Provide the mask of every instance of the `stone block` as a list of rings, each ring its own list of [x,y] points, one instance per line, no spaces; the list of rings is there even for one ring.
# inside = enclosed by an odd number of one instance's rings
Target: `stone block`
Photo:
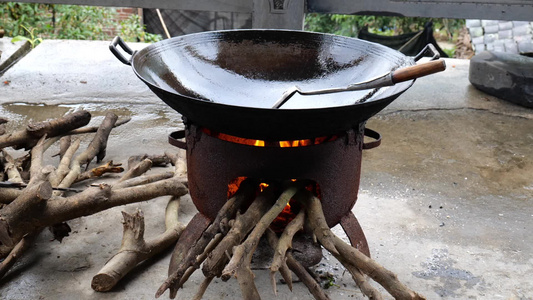
[[[473,27],[468,29],[470,34],[471,38],[478,37],[482,36],[484,33],[483,28],[481,27]]]
[[[513,27],[518,27],[526,25],[529,25],[530,22],[526,21],[512,21],[513,25]]]
[[[509,41],[511,42],[507,42],[504,44],[505,50],[505,52],[514,54],[518,54],[518,47],[516,42],[514,42],[514,40]]]
[[[529,35],[522,35],[520,36],[515,36],[514,35],[513,40],[518,43],[527,41],[531,41],[532,37]]]
[[[509,30],[513,28],[513,22],[509,21],[503,21],[498,24],[499,28],[500,31],[505,30]]]
[[[476,53],[478,53],[482,52],[486,50],[485,48],[485,44],[481,43],[479,44],[473,44],[473,48]]]
[[[484,29],[484,33],[487,34],[491,34],[498,33],[499,29],[499,24],[496,24],[494,25],[485,26]]]
[[[484,43],[487,44],[493,43],[495,40],[499,39],[499,35],[497,33],[495,34],[485,34],[484,37]]]
[[[492,51],[497,52],[505,52],[505,48],[503,44],[501,45],[493,45],[493,47]]]
[[[483,44],[484,42],[484,36],[478,36],[480,37],[476,37],[472,38],[472,44]]]
[[[533,54],[533,41],[529,40],[530,41],[525,41],[518,43],[518,52],[521,53],[529,53]]]
[[[499,21],[497,20],[481,20],[481,23],[483,27],[485,27],[493,25],[498,25]]]
[[[503,46],[505,42],[505,40],[499,39],[500,40],[495,40],[492,44],[495,46]]]
[[[469,80],[476,88],[489,94],[513,103],[524,106],[533,108],[533,58],[515,54],[492,52],[486,51],[476,55],[470,60],[469,73]]]
[[[499,39],[509,39],[513,37],[513,33],[512,29],[508,29],[510,30],[502,30],[498,32]]]
[[[464,21],[466,22],[465,23],[467,28],[476,27],[481,27],[481,20],[477,19],[468,19]]]
[[[513,36],[517,36],[530,35],[532,34],[532,29],[530,25],[528,24],[526,25],[515,27],[511,30],[513,30]]]

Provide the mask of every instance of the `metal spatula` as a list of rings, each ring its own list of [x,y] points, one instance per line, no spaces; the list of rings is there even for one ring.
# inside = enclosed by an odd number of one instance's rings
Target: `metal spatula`
[[[446,69],[445,60],[434,60],[436,61],[431,61],[412,66],[401,68],[387,73],[381,76],[362,82],[352,84],[342,88],[335,88],[307,91],[302,91],[296,86],[285,91],[280,99],[274,104],[272,108],[279,108],[283,105],[293,96],[297,93],[304,95],[320,95],[341,92],[362,90],[379,88],[393,85],[402,82],[414,79],[442,71]]]

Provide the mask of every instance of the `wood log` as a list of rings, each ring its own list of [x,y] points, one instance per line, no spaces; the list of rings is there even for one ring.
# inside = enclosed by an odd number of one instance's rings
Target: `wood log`
[[[343,264],[350,264],[369,276],[383,287],[396,299],[425,299],[424,297],[413,291],[399,281],[396,275],[365,255],[355,248],[343,241],[330,231],[325,220],[320,200],[307,191],[301,191],[295,198],[305,207],[307,214],[306,222],[317,237],[321,244]]]
[[[135,165],[133,166],[120,178],[118,182],[121,182],[131,178],[139,176],[144,173],[148,171],[152,166],[152,162],[150,159],[146,158],[145,159],[139,162]]]
[[[220,221],[224,218],[234,218],[237,211],[244,203],[250,200],[257,187],[258,183],[248,179],[241,183],[238,193],[235,196],[228,200],[220,210],[212,223],[202,234],[200,238],[190,249],[185,257],[179,262],[178,264],[174,258],[181,255],[174,252],[171,261],[169,268],[169,276],[156,293],[156,298],[160,297],[168,288],[173,287],[174,291],[180,288],[181,279],[188,268],[194,266],[198,268],[196,261],[196,257],[202,253],[203,253],[204,249],[220,230]]]
[[[68,188],[74,183],[81,171],[81,165],[88,165],[96,156],[98,163],[105,155],[107,142],[110,132],[118,117],[114,114],[108,113],[100,126],[91,142],[85,151],[72,160],[70,170],[58,186],[61,188]]]
[[[140,263],[151,257],[155,256],[176,242],[184,228],[182,224],[178,222],[179,198],[173,197],[169,202],[165,211],[165,217],[166,231],[159,236],[150,241],[145,241],[144,234],[144,217],[141,210],[137,210],[135,214],[130,214],[122,212],[124,220],[123,222],[124,228],[122,243],[120,249],[116,255],[111,258],[92,280],[91,287],[95,290],[101,292],[109,291],[127,274]]]
[[[330,299],[320,286],[319,284],[298,261],[294,258],[290,252],[286,252],[286,262],[289,269],[293,271],[296,275],[306,286],[315,299],[320,300],[328,300]],[[275,249],[279,243],[278,239],[276,235],[273,231],[269,229],[267,233],[268,234],[269,242],[272,248]],[[284,275],[285,282],[289,283],[285,277]]]
[[[234,246],[236,246],[244,240],[244,239],[257,223],[263,214],[264,215],[272,205],[275,200],[275,187],[269,185],[263,192],[258,195],[244,214],[237,214],[235,221],[231,227],[231,229],[213,251],[209,255],[202,268],[203,273],[206,277],[213,276],[221,276],[221,273],[225,265],[228,261],[227,254],[231,252]]]
[[[171,163],[171,158],[169,158],[166,154],[160,155],[154,155],[142,154],[144,155],[131,156],[128,160],[128,170],[133,168],[134,167],[140,162],[141,162],[146,159],[150,160],[152,162],[152,166],[159,166],[163,167]]]
[[[78,149],[80,145],[81,141],[80,139],[76,139],[73,143],[69,143],[69,147],[65,150],[62,156],[59,164],[56,170],[50,175],[49,179],[53,187],[57,187],[65,177],[70,171],[69,166],[75,153]]]
[[[273,221],[285,207],[290,200],[298,190],[298,186],[291,185],[284,191],[269,211],[263,216],[243,243],[234,248],[232,257],[230,261],[224,269],[221,276],[223,280],[228,280],[231,276],[235,276],[239,283],[242,293],[244,299],[261,299],[253,280],[253,273],[251,270],[250,265],[253,253],[259,243],[261,237]]]
[[[114,164],[113,161],[110,161],[105,164],[79,174],[75,181],[77,183],[85,180],[97,178],[101,177],[105,174],[112,173],[120,173],[124,171],[124,168],[121,167],[121,164]]]
[[[298,231],[302,230],[305,218],[305,211],[301,210],[295,218],[287,225],[280,238],[277,246],[274,252],[274,256],[271,265],[270,269],[273,273],[277,272],[282,264],[284,263],[287,250],[292,247],[292,240],[294,236]]]
[[[174,266],[176,268],[181,263],[188,253],[188,251],[192,244],[193,246],[201,236],[203,231],[205,231],[211,223],[211,221],[201,213],[197,213],[188,224],[175,246],[172,255],[170,262],[170,266]],[[170,289],[170,299],[175,299],[178,289],[171,285],[169,289]],[[170,268],[169,269],[170,276],[172,274]]]
[[[286,257],[284,253],[284,259],[280,264],[278,268],[290,291],[292,291],[293,284],[292,274],[285,262]],[[276,251],[279,245],[279,240],[275,232],[270,228],[267,231],[267,239],[273,251]],[[277,287],[275,273],[271,271],[270,274],[271,284],[274,292],[277,297]]]
[[[23,235],[33,232],[30,230],[24,230],[24,232],[20,232],[20,228],[25,227],[29,227],[33,218],[34,220],[46,204],[46,200],[50,199],[52,195],[52,188],[49,182],[46,181],[39,184],[25,188],[22,192],[20,196],[1,210],[0,211],[0,242],[7,247],[12,247],[19,242]],[[35,230],[36,228],[31,228]]]
[[[33,231],[38,228],[50,226],[54,224],[93,214],[116,206],[149,200],[157,197],[169,195],[173,196],[180,197],[187,193],[188,189],[179,182],[179,178],[172,178],[140,186],[112,190],[111,186],[103,184],[97,187],[91,187],[80,193],[67,197],[56,196],[51,198],[38,209],[36,208],[26,213],[21,213],[20,207],[6,214],[3,210],[0,214],[7,222],[0,222],[0,232],[11,232],[10,236],[17,241],[24,235]],[[40,216],[37,218],[31,218],[36,214]]]
[[[13,147],[16,149],[26,148],[24,149],[31,149],[43,135],[53,137],[86,125],[89,123],[91,116],[89,112],[85,111],[78,111],[53,120],[42,122],[28,124],[25,130],[21,130],[13,133],[0,136],[0,149],[8,147]]]
[[[167,179],[174,177],[174,173],[172,172],[164,172],[162,173],[147,175],[141,177],[137,177],[126,180],[119,183],[114,183],[112,187],[114,189],[118,189],[136,186],[142,185],[155,182],[162,180]],[[183,178],[178,177],[179,181],[183,183]]]
[[[62,159],[66,152],[70,147],[72,139],[72,137],[70,136],[64,136],[60,138],[59,155],[61,160]]]
[[[25,251],[30,248],[32,244],[41,231],[42,230],[37,230],[23,237],[17,244],[9,253],[7,257],[0,263],[0,278],[1,280],[14,265],[18,259],[18,258],[22,256]]]

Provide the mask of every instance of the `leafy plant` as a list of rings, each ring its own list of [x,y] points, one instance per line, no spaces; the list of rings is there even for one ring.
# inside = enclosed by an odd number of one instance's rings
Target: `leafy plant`
[[[110,32],[106,32],[104,28],[112,28],[114,24],[113,20],[116,15],[115,11],[107,8],[90,6],[62,5],[55,5],[54,8],[56,19],[53,30],[52,37],[60,39],[102,40],[103,39],[109,39],[111,36]]]
[[[134,42],[144,42],[151,43],[156,42],[162,40],[162,36],[158,34],[152,34],[145,31],[145,25],[142,24],[141,17],[138,15],[130,15],[128,18],[120,22],[120,26],[121,36],[125,41]]]
[[[14,43],[20,41],[27,41],[30,43],[31,47],[31,48],[35,48],[37,45],[41,43],[43,39],[39,37],[36,37],[34,33],[35,29],[36,28],[32,28],[31,30],[27,28],[23,25],[19,25],[30,35],[29,39],[28,37],[19,35],[20,36],[16,36],[12,39],[12,43]]]
[[[40,13],[49,9],[50,5],[46,4],[26,4],[10,2],[0,2],[0,28],[4,28],[6,36],[25,36],[30,33],[23,28],[43,28],[50,17]]]
[[[162,38],[158,35],[146,33],[139,16],[133,15],[120,23],[116,19],[116,9],[90,6],[65,5],[0,2],[0,28],[4,28],[6,36],[19,36],[18,41],[24,37],[35,42],[35,46],[42,38],[61,39],[106,40],[113,38],[112,29],[119,28],[122,34],[130,41],[155,42]],[[23,28],[33,28],[27,31]]]
[[[358,33],[364,26],[368,26],[370,32],[386,35],[395,35],[422,30],[424,26],[427,22],[432,21],[436,36],[447,39],[456,38],[458,31],[465,25],[464,20],[446,19],[436,19],[412,17],[390,17],[386,16],[354,15],[323,14],[312,13],[305,16],[305,30],[348,36],[353,37],[357,37]]]

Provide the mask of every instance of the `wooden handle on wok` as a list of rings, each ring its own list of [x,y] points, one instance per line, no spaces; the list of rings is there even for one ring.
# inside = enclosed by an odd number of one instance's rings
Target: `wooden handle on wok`
[[[435,60],[437,61],[432,61],[412,66],[403,68],[397,70],[392,73],[392,79],[393,83],[397,83],[406,81],[414,79],[435,73],[446,70],[446,65],[444,60]]]

